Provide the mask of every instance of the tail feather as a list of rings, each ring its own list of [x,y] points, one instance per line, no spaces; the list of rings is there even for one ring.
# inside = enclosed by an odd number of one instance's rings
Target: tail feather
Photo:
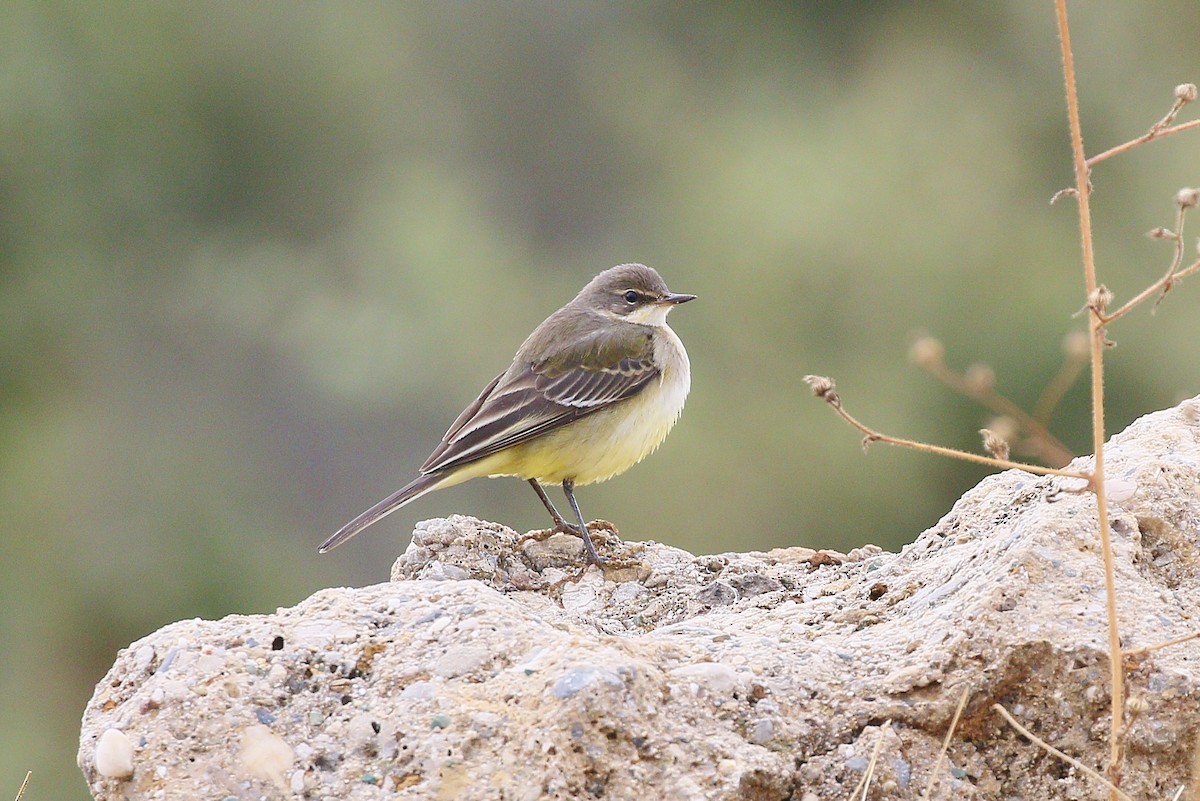
[[[433,473],[419,477],[391,495],[377,503],[343,526],[319,546],[318,552],[322,554],[326,553],[406,504],[437,488],[446,476],[440,473]]]

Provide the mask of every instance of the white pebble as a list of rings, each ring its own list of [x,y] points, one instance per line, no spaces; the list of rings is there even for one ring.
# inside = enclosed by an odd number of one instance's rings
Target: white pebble
[[[288,678],[288,672],[286,667],[281,663],[277,662],[271,666],[266,675],[266,679],[269,684],[283,686]]]
[[[400,697],[407,700],[428,700],[433,698],[436,694],[436,688],[433,683],[426,681],[416,681],[404,688],[401,692]]]
[[[675,668],[669,672],[673,677],[696,683],[705,687],[713,694],[723,696],[731,696],[736,691],[739,681],[736,671],[727,665],[715,662],[702,662]]]
[[[1122,503],[1129,500],[1135,496],[1138,487],[1136,482],[1127,479],[1119,478],[1112,478],[1105,481],[1105,488],[1107,499],[1114,503]]]
[[[94,756],[96,769],[102,775],[109,778],[125,779],[133,775],[133,761],[134,747],[128,736],[118,729],[114,728],[108,728],[102,733],[97,742]]]
[[[155,650],[152,645],[147,644],[139,647],[135,654],[134,666],[135,670],[142,671],[148,669],[155,655]]]
[[[250,774],[256,778],[272,781],[278,788],[283,789],[288,786],[284,781],[284,774],[292,765],[294,758],[294,752],[286,742],[264,725],[255,725],[246,729],[242,737],[240,756],[242,764]]]

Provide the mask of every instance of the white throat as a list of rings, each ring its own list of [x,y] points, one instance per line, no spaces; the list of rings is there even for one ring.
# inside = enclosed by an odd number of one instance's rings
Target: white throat
[[[666,320],[668,313],[674,308],[673,304],[647,304],[634,310],[622,318],[630,322],[656,327],[666,327]]]

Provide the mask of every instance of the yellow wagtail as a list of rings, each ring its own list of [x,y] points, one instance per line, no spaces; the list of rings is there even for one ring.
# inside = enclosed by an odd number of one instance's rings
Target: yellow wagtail
[[[399,508],[429,492],[482,476],[515,476],[528,481],[552,517],[556,530],[581,535],[588,561],[601,564],[574,494],[575,486],[606,480],[629,469],[657,448],[678,419],[690,387],[690,364],[682,342],[666,323],[667,314],[678,304],[693,300],[695,295],[671,293],[657,271],[640,264],[623,264],[604,271],[587,284],[576,297],[541,323],[522,344],[512,361],[457,418],[420,469],[421,476],[347,523],[318,548],[323,554]],[[579,526],[566,522],[543,490],[543,484],[561,484]]]

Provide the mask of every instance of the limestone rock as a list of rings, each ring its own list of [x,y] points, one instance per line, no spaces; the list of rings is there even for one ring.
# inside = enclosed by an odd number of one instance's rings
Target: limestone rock
[[[990,709],[997,702],[1056,747],[1101,770],[1107,757],[1108,698],[1104,584],[1093,495],[1066,481],[1011,471],[987,478],[898,555],[867,546],[845,555],[799,548],[700,557],[657,543],[621,543],[604,523],[595,536],[610,565],[583,568],[576,538],[523,536],[499,525],[463,517],[421,522],[388,583],[356,589],[327,589],[277,614],[176,622],[124,649],[84,712],[79,761],[96,799],[298,798],[377,799],[741,799],[757,801],[848,798],[876,753],[870,798],[917,799],[931,778],[939,782],[935,797],[1072,799],[1103,798],[1103,788],[1021,738]],[[1200,400],[1141,418],[1106,446],[1114,499],[1110,504],[1122,635],[1129,650],[1194,632],[1200,612]],[[1200,641],[1194,640],[1129,657],[1127,684],[1134,714],[1126,737],[1123,788],[1138,799],[1170,798],[1186,781],[1200,719]],[[132,744],[132,771],[105,769],[114,729]],[[945,762],[933,767],[956,703],[965,690],[969,700]]]

